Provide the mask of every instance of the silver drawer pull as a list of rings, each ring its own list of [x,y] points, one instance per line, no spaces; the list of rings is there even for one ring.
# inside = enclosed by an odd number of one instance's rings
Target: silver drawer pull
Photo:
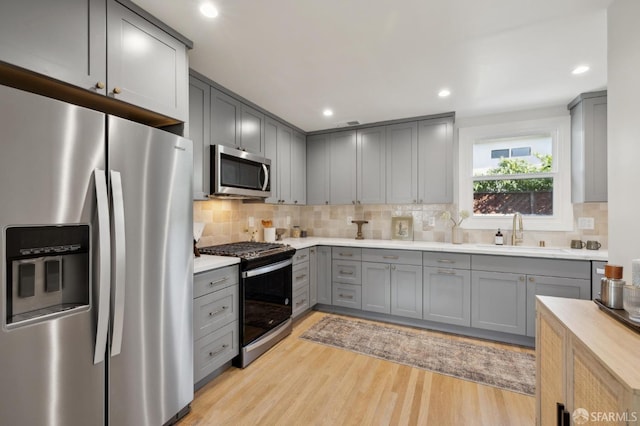
[[[605,271],[604,273],[604,268],[596,268],[596,274],[604,275]]]
[[[301,274],[303,275],[296,276],[296,280],[298,280],[306,277],[308,275],[304,274]]]
[[[297,256],[298,261],[299,259],[303,259],[307,257],[307,255],[301,255]]]
[[[212,317],[224,312],[224,311],[229,308],[227,306],[223,306],[222,309],[218,310],[219,311],[211,312],[209,313],[209,317]]]
[[[351,295],[346,295],[340,294],[339,296],[340,298],[349,299],[353,299],[353,296]]]
[[[399,259],[399,256],[383,256],[384,259]]]
[[[438,269],[437,272],[438,274],[455,275],[455,272],[452,270],[446,270]]]
[[[353,257],[353,253],[339,253],[340,256],[351,257]]]
[[[348,271],[340,271],[339,273],[342,275],[352,275],[355,273]]]
[[[220,349],[217,351],[213,352],[209,352],[209,357],[214,357],[226,350],[229,346],[228,344],[223,344],[221,349]]]
[[[297,306],[303,305],[306,301],[306,299],[304,299],[300,300],[300,301],[296,303],[296,307]]]
[[[216,281],[211,281],[209,284],[210,287],[212,287],[216,285],[217,284],[222,283],[228,280],[229,278],[230,277],[225,277],[221,279]]]
[[[455,261],[448,259],[437,259],[437,263],[442,263],[451,264],[455,263]]]

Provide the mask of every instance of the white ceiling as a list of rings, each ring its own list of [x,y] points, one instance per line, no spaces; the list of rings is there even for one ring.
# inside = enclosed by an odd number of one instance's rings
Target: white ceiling
[[[138,5],[194,41],[194,48],[189,54],[191,68],[306,131],[332,128],[353,119],[363,123],[455,111],[458,118],[566,104],[579,93],[607,88],[606,9],[612,0],[237,0],[210,0],[221,12],[216,19],[206,19],[197,11],[202,0],[134,0]],[[590,72],[574,77],[570,70],[582,63],[590,64]],[[453,94],[445,100],[437,96],[438,90],[448,87]],[[323,117],[322,112],[328,106],[335,111],[334,117]]]

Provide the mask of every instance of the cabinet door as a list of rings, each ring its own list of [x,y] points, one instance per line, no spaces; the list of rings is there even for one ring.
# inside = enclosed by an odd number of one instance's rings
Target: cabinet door
[[[527,336],[535,336],[535,296],[539,295],[589,300],[591,293],[591,284],[590,280],[528,275],[526,284],[527,290]]]
[[[357,130],[357,204],[384,204],[386,201],[386,189],[385,185],[386,179],[386,128],[383,126]]]
[[[209,192],[210,160],[210,109],[210,85],[190,76],[189,91],[189,137],[193,142],[193,154],[194,158],[193,179],[193,183],[194,199],[205,199]]]
[[[410,265],[391,264],[391,313],[394,315],[421,319],[423,315],[423,291],[422,266]]]
[[[113,0],[107,1],[107,73],[108,77],[107,90],[109,96],[185,122],[188,117],[188,65],[185,45],[127,8]]]
[[[279,124],[278,129],[277,143],[278,159],[278,174],[280,201],[282,203],[289,204],[293,204],[292,197],[292,186],[291,163],[292,159],[291,150],[293,133],[291,128]]]
[[[20,1],[4,1],[0,15],[0,57],[3,61],[100,94],[106,94],[106,12],[103,0],[22,0]],[[98,82],[103,87],[98,88]]]
[[[312,205],[320,205],[329,204],[329,163],[328,154],[329,136],[324,134],[312,136],[307,139],[307,204]]]
[[[391,287],[390,264],[380,263],[362,262],[362,309],[368,311],[383,313],[391,313]]]
[[[332,205],[345,204],[355,204],[356,198],[356,135],[355,131],[346,131],[332,134],[329,152],[330,159],[329,170],[329,180],[330,184],[329,191],[329,200]]]
[[[418,162],[418,131],[416,122],[387,126],[386,131],[386,201],[390,204],[409,204],[417,202]]]
[[[585,193],[583,202],[607,202],[608,198],[607,161],[607,96],[584,99],[584,127],[585,149]]]
[[[346,307],[356,309],[361,309],[361,286],[334,282],[332,291],[333,299],[333,305]]]
[[[473,271],[472,276],[471,307],[471,323],[472,327],[522,335],[526,334],[526,288],[525,275],[521,274]]]
[[[277,139],[278,123],[270,118],[265,118],[265,157],[271,160],[270,175],[270,180],[271,196],[265,200],[265,203],[276,204],[280,203],[279,178],[278,174],[279,172],[279,165],[277,153]]]
[[[312,307],[317,304],[318,275],[318,260],[317,247],[311,247],[309,250],[309,306]]]
[[[439,322],[464,326],[471,326],[471,276],[469,270],[451,269],[444,267],[424,267],[424,296],[423,301],[424,319]]]
[[[260,112],[246,105],[241,104],[241,111],[240,144],[241,149],[261,156],[265,156],[264,136],[264,128],[265,116]]]
[[[418,178],[418,200],[419,204],[449,203],[453,202],[453,123],[451,118],[444,119],[433,119],[420,121],[418,129],[418,159],[419,163]]]
[[[211,136],[210,140],[212,145],[220,144],[232,147],[239,147],[241,128],[241,105],[237,100],[212,87],[211,90],[211,120]]]
[[[361,285],[361,271],[362,263],[359,261],[350,261],[337,259],[333,259],[332,264],[332,281],[336,282]]]
[[[317,303],[331,305],[332,303],[332,284],[331,277],[332,273],[331,271],[332,267],[331,248],[326,246],[319,246],[316,248],[317,252]]]
[[[291,148],[291,172],[290,176],[291,180],[291,187],[293,204],[298,205],[302,205],[306,204],[306,140],[304,135],[294,130]]]

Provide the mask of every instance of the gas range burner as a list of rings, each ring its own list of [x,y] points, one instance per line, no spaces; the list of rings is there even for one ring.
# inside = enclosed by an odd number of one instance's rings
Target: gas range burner
[[[261,242],[256,242],[246,241],[206,247],[198,249],[201,254],[223,256],[237,257],[241,259],[246,268],[248,262],[251,262],[251,266],[255,266],[269,262],[292,257],[296,250],[290,246],[284,244]]]

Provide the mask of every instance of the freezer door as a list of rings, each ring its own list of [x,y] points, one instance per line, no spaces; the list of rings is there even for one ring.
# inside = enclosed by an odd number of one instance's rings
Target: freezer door
[[[105,362],[94,364],[96,305],[97,292],[87,281],[83,298],[90,302],[67,312],[60,312],[31,321],[7,323],[7,298],[11,298],[11,283],[7,280],[12,264],[7,264],[7,229],[16,226],[75,224],[84,229],[89,225],[90,256],[94,258],[88,277],[99,275],[99,249],[94,170],[105,170],[105,116],[99,113],[0,85],[0,145],[2,149],[0,157],[0,258],[2,282],[0,290],[0,423],[10,425],[102,425],[105,417]],[[55,301],[57,292],[65,292],[64,284],[69,272],[68,256],[52,257],[33,259],[34,286],[20,296],[25,303],[39,293]],[[57,261],[54,273],[61,273],[54,285],[46,287],[46,278],[45,265],[52,260]]]
[[[108,116],[108,153],[113,201],[113,222],[119,215],[125,219],[122,232],[114,232],[112,303],[112,348],[109,360],[109,424],[116,426],[162,426],[193,400],[192,284],[193,280],[192,254],[192,142],[163,131],[118,118]],[[123,268],[124,272],[122,283],[116,278]],[[123,248],[127,254],[118,253]],[[120,191],[122,200],[118,201]]]

